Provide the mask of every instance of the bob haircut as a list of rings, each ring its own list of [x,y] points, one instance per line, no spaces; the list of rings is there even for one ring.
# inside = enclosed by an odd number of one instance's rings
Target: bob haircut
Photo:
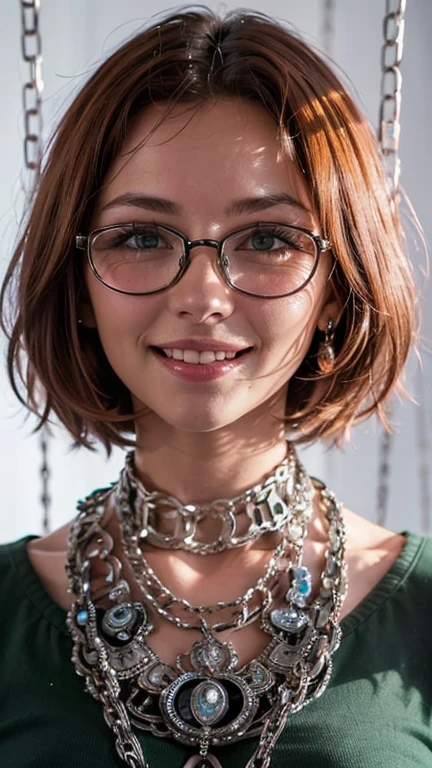
[[[75,249],[75,236],[87,230],[96,197],[111,164],[120,151],[129,125],[137,113],[156,102],[166,105],[166,115],[179,103],[198,107],[214,99],[245,99],[261,104],[274,118],[282,151],[300,164],[321,222],[323,236],[330,240],[335,262],[331,280],[342,305],[335,336],[336,365],[330,374],[319,375],[316,360],[320,333],[315,334],[307,356],[290,382],[286,410],[286,428],[296,442],[309,442],[321,437],[341,441],[353,423],[376,412],[387,427],[384,403],[399,380],[414,336],[414,287],[397,210],[393,205],[375,134],[334,72],[312,49],[281,24],[258,12],[233,11],[222,18],[203,6],[178,11],[161,18],[115,51],[95,72],[76,97],[55,131],[21,236],[9,266],[0,294],[2,327],[8,338],[7,367],[10,383],[20,402],[39,417],[35,432],[55,414],[74,439],[73,446],[95,450],[94,437],[102,442],[109,456],[112,445],[133,446],[134,416],[130,393],[112,369],[104,353],[97,330],[78,326],[79,308],[85,294],[82,253]],[[6,296],[10,297],[10,316],[6,311]]]

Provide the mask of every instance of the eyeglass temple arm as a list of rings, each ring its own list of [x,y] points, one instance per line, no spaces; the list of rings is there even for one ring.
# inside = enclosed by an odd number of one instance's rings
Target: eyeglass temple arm
[[[76,248],[84,250],[86,250],[88,241],[88,237],[83,235],[77,235],[75,238],[75,242]]]

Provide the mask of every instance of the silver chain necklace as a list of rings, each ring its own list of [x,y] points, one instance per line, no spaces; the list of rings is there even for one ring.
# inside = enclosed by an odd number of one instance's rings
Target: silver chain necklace
[[[136,477],[130,485],[121,480],[116,492],[117,507],[125,553],[132,567],[136,581],[145,594],[147,599],[161,616],[181,628],[209,631],[205,615],[229,608],[238,608],[235,620],[214,625],[211,631],[218,632],[246,625],[258,618],[263,609],[263,602],[250,611],[249,606],[258,592],[267,595],[267,602],[271,591],[268,587],[276,572],[278,564],[283,560],[286,568],[290,565],[288,555],[296,541],[304,538],[312,507],[313,485],[292,452],[289,459],[289,478],[286,472],[288,461],[284,461],[263,484],[254,487],[253,492],[248,491],[235,500],[236,507],[241,497],[246,507],[251,497],[259,498],[261,503],[276,510],[272,528],[277,524],[280,530],[285,532],[280,543],[269,560],[263,577],[241,597],[229,602],[220,602],[212,606],[192,606],[188,601],[174,596],[161,582],[150,566],[140,546],[140,540],[149,543],[147,532],[142,536],[142,510],[131,502],[131,494],[134,499],[143,495],[140,481]],[[199,623],[187,622],[172,614],[172,608],[176,606],[199,617]],[[197,542],[183,541],[184,548],[190,548],[197,554]],[[129,478],[131,462],[130,457],[127,462]],[[219,516],[221,512],[220,502],[216,502]],[[250,538],[256,538],[255,526]],[[225,541],[228,549],[231,542]],[[200,518],[203,513],[201,508],[199,512]]]
[[[308,484],[307,475],[299,462],[291,445],[287,442],[287,456],[264,481],[232,499],[220,499],[208,505],[184,504],[174,497],[159,491],[149,492],[135,473],[133,452],[128,453],[117,487],[117,504],[127,517],[130,525],[133,520],[133,535],[153,546],[172,550],[181,549],[199,554],[212,554],[243,545],[267,533],[281,530],[291,514],[289,503],[293,497],[299,499],[302,489],[305,495]],[[204,543],[198,539],[200,524],[207,519],[219,520],[220,530],[216,540],[210,543]],[[161,526],[172,530],[162,532]],[[281,497],[288,499],[286,504]]]
[[[86,677],[86,689],[103,704],[105,718],[115,735],[117,752],[126,764],[135,768],[149,768],[132,726],[162,737],[172,737],[197,748],[197,754],[187,761],[184,768],[220,768],[220,762],[208,751],[211,747],[260,735],[260,743],[245,768],[267,768],[270,764],[271,752],[287,718],[324,693],[331,675],[332,656],[339,644],[341,635],[338,619],[346,591],[345,535],[340,506],[326,488],[315,481],[329,522],[329,548],[317,598],[310,602],[312,587],[309,574],[302,562],[307,513],[291,508],[284,534],[294,553],[292,560],[273,558],[274,577],[281,565],[291,582],[283,605],[276,607],[269,583],[257,584],[253,590],[260,592],[262,586],[261,629],[271,637],[261,656],[241,667],[232,643],[219,641],[215,634],[218,626],[209,627],[205,620],[193,626],[202,633],[203,639],[194,643],[189,653],[179,654],[175,665],[166,664],[148,645],[146,638],[154,629],[148,617],[152,607],[165,620],[159,602],[149,600],[146,580],[142,579],[144,602],[131,602],[129,586],[121,576],[121,563],[112,555],[113,541],[100,525],[113,488],[98,490],[78,504],[79,513],[71,528],[69,539],[68,568],[70,590],[75,597],[67,622],[74,644],[72,657],[77,673]],[[96,560],[105,567],[105,590],[97,589],[91,575]],[[125,553],[137,543],[126,527],[122,534]],[[246,610],[233,627],[238,631],[251,619]],[[297,525],[295,541],[289,540],[289,521]],[[204,607],[189,606],[191,611],[203,617]],[[221,603],[210,607],[211,612],[231,604]],[[118,509],[120,521],[125,511]],[[108,600],[111,607],[101,607]],[[289,498],[282,501],[289,507]]]
[[[205,615],[210,615],[226,609],[237,609],[232,620],[215,624],[211,627],[211,632],[220,632],[245,626],[259,617],[263,609],[263,602],[251,609],[250,604],[257,593],[271,593],[270,584],[275,575],[279,561],[285,560],[289,566],[288,554],[292,546],[290,542],[284,537],[267,564],[264,576],[242,596],[231,601],[219,602],[210,606],[195,606],[185,599],[174,596],[162,583],[148,563],[143,554],[132,548],[130,540],[126,545],[125,549],[134,572],[135,579],[145,594],[147,599],[161,617],[181,628],[207,632],[210,631]],[[191,613],[200,618],[194,623],[186,621],[177,616],[172,614],[171,609],[176,606],[181,607],[187,613]],[[126,542],[124,534],[122,539]]]

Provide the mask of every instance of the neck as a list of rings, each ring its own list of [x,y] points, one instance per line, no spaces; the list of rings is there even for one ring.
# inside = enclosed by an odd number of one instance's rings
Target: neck
[[[135,451],[135,466],[138,476],[149,490],[161,490],[175,497],[183,503],[205,504],[221,498],[232,498],[258,482],[285,458],[286,442],[283,426],[275,420],[265,431],[256,424],[254,429],[248,428],[241,429],[236,425],[208,433],[178,432],[165,423],[159,423],[156,430],[150,422],[156,417],[150,416],[137,430],[137,447]]]

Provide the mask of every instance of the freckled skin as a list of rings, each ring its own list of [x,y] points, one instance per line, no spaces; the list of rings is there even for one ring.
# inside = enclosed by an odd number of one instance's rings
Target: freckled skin
[[[219,446],[232,446],[232,453],[258,435],[263,446],[272,441],[272,456],[266,460],[274,465],[283,454],[283,435],[272,414],[283,416],[288,383],[306,353],[317,327],[323,330],[329,317],[337,317],[337,303],[329,284],[330,256],[323,252],[316,275],[306,288],[293,296],[269,300],[239,294],[226,285],[217,268],[215,249],[197,246],[192,252],[192,263],[180,282],[165,292],[150,296],[129,296],[116,293],[101,285],[87,267],[86,278],[91,304],[83,308],[84,323],[97,326],[103,346],[112,367],[131,392],[135,411],[147,405],[150,412],[136,420],[138,438],[173,445],[192,456],[214,456]],[[223,209],[234,200],[285,191],[311,209],[310,195],[296,163],[280,156],[275,123],[262,106],[229,99],[204,106],[194,113],[184,105],[135,152],[131,152],[147,135],[164,110],[161,105],[153,106],[137,117],[131,127],[121,155],[114,161],[97,202],[90,228],[128,221],[154,221],[177,228],[190,238],[217,238],[258,221],[274,221],[302,226],[324,235],[316,216],[283,203],[258,213],[228,216]],[[204,336],[255,348],[240,367],[228,375],[207,383],[184,382],[168,372],[154,356],[149,346],[178,339]],[[104,204],[127,191],[166,198],[184,207],[181,216],[162,214],[122,205],[103,211]],[[146,468],[152,458],[146,454]]]

